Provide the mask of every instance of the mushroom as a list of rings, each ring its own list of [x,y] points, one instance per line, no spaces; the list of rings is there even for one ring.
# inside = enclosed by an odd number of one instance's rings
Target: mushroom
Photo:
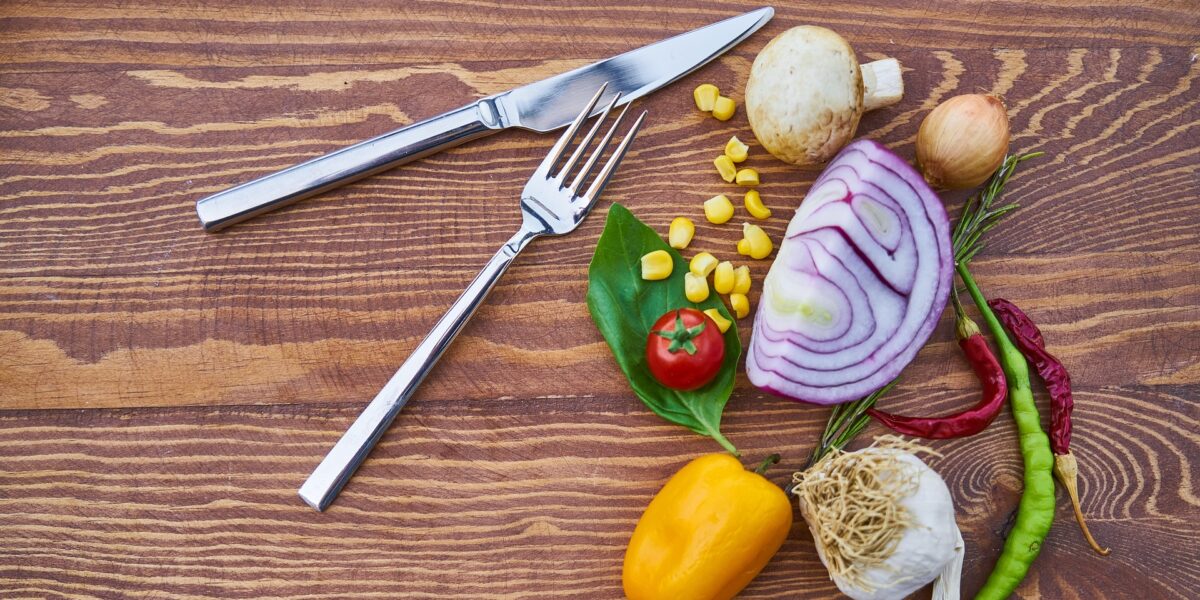
[[[830,159],[852,139],[863,112],[891,105],[899,101],[904,93],[899,62],[891,58],[860,65],[852,48],[840,35],[826,28],[815,26],[799,26],[788,30],[774,38],[759,54],[753,64],[745,92],[745,103],[750,126],[761,145],[780,160],[805,167],[817,167]]]

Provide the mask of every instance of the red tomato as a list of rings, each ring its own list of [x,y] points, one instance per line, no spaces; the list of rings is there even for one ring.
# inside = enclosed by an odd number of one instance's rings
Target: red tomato
[[[664,386],[678,390],[691,390],[699,388],[712,381],[721,368],[725,352],[724,338],[715,322],[701,311],[687,308],[669,311],[659,318],[652,328],[647,341],[646,356],[651,374]]]

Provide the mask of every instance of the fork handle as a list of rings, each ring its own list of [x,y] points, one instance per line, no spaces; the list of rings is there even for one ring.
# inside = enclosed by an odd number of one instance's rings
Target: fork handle
[[[205,230],[212,232],[334,188],[499,130],[503,127],[492,98],[485,98],[468,105],[330,153],[206,197],[196,203],[197,214]]]
[[[299,489],[299,495],[308,504],[320,512],[329,506],[413,394],[417,388],[518,254],[529,242],[540,234],[524,227],[499,249],[470,284],[338,441]]]

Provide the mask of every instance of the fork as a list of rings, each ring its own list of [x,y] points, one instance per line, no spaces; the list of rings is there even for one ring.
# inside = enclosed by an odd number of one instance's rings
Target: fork
[[[521,196],[522,224],[518,232],[501,247],[338,441],[299,489],[299,495],[308,504],[320,512],[329,506],[478,307],[521,250],[534,239],[546,235],[563,235],[573,231],[588,214],[617,168],[646,116],[643,110],[584,193],[579,193],[629,109],[627,104],[573,178],[568,179],[620,97],[617,93],[602,111],[592,127],[559,169],[555,169],[581,127],[592,113],[607,87],[607,82],[597,92],[556,143],[528,181]]]

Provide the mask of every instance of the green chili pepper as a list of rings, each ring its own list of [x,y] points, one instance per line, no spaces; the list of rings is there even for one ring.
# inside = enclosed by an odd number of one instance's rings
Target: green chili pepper
[[[1032,562],[1036,559],[1053,520],[1055,509],[1054,483],[1052,476],[1053,459],[1048,438],[1041,428],[1039,415],[1032,394],[1028,365],[1024,357],[1011,341],[1003,327],[987,303],[964,263],[960,262],[955,267],[993,336],[1000,352],[1000,361],[1008,382],[1008,395],[1018,432],[1024,467],[1024,489],[1019,505],[1015,523],[1006,540],[1003,551],[987,580],[976,596],[976,600],[1002,600],[1009,597],[1024,578]]]

